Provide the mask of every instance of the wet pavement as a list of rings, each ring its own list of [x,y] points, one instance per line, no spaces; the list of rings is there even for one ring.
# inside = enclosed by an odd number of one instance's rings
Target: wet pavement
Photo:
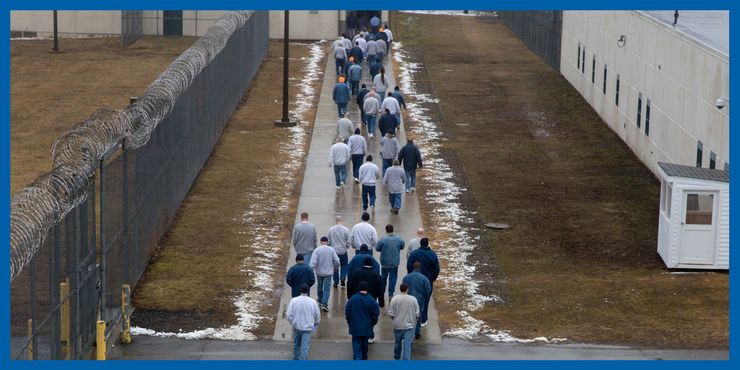
[[[332,92],[336,80],[334,59],[329,56],[319,100],[310,147],[307,157],[305,173],[295,222],[300,222],[300,214],[306,211],[309,215],[309,221],[315,225],[319,239],[335,223],[335,215],[341,215],[346,226],[351,229],[360,219],[362,213],[361,200],[361,186],[352,181],[351,171],[348,171],[348,182],[341,191],[335,188],[333,168],[328,165],[328,155],[337,131],[337,108],[332,98]],[[380,183],[376,189],[377,196],[375,211],[370,221],[377,229],[379,238],[386,236],[385,225],[393,224],[395,233],[408,243],[415,235],[416,231],[422,224],[416,193],[404,193],[399,215],[391,214],[387,191]],[[314,340],[345,342],[351,341],[344,315],[344,304],[346,300],[346,290],[342,288],[332,288],[329,304],[330,312],[322,312],[322,320],[314,336]],[[292,328],[285,318],[285,311],[291,298],[290,289],[286,285],[280,302],[276,327],[273,339],[277,341],[292,341]],[[441,343],[437,312],[432,301],[429,312],[429,324],[422,329],[421,343]],[[386,313],[388,300],[386,296],[386,307],[381,309],[381,318],[375,328],[377,342],[393,342],[393,329],[390,317]],[[380,154],[380,138],[376,132],[374,139],[369,139],[363,126],[362,131],[368,142],[368,153],[373,155],[373,161],[382,171],[382,160]],[[360,112],[354,97],[348,106],[348,117],[356,127],[361,127]],[[406,251],[402,250],[396,291],[406,273]],[[384,64],[390,89],[395,86],[392,67],[388,55]],[[362,83],[371,88],[370,75],[364,62]],[[287,269],[295,264],[295,251],[291,248]],[[401,129],[397,138],[402,146],[406,141],[405,133]],[[311,296],[316,297],[316,284],[312,287]],[[349,251],[349,258],[354,257],[354,251]],[[374,256],[379,260],[379,253],[375,251]]]

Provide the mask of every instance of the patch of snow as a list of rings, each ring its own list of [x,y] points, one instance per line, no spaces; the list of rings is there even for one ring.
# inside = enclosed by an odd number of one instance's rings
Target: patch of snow
[[[465,16],[471,16],[492,15],[496,15],[496,12],[482,13],[476,10],[469,10],[467,14],[462,10],[403,10],[400,12],[407,13],[416,14],[439,15]]]
[[[234,292],[232,302],[236,308],[237,324],[224,328],[210,328],[189,332],[172,333],[158,332],[143,328],[132,328],[132,334],[190,339],[201,339],[206,338],[230,340],[254,340],[258,338],[251,332],[258,328],[261,322],[267,318],[258,314],[274,293],[274,261],[280,257],[280,244],[275,242],[275,235],[280,233],[282,227],[265,223],[272,213],[286,211],[290,206],[290,195],[296,184],[295,174],[302,165],[307,134],[305,128],[308,123],[303,119],[306,112],[315,107],[313,103],[318,92],[314,85],[323,78],[323,70],[320,65],[325,53],[324,42],[310,43],[309,57],[304,60],[303,70],[305,77],[297,83],[298,92],[294,98],[292,113],[299,122],[297,126],[289,128],[289,137],[279,149],[279,156],[285,160],[279,168],[264,169],[264,175],[244,193],[250,201],[250,207],[244,211],[238,221],[246,228],[240,235],[252,235],[248,238],[249,244],[241,244],[240,248],[248,251],[253,255],[243,260],[240,270],[244,275],[245,279],[243,286],[248,288],[240,289]],[[267,192],[280,195],[279,202],[268,205],[264,204]],[[270,182],[267,175],[269,170],[277,180]]]

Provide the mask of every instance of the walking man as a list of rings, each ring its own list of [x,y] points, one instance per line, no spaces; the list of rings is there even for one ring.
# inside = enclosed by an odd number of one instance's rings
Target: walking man
[[[294,360],[308,360],[312,332],[317,328],[320,322],[320,313],[318,305],[315,301],[308,296],[309,288],[306,284],[300,287],[300,295],[291,299],[286,312],[286,318],[293,328]]]
[[[416,182],[416,170],[423,168],[422,159],[419,149],[414,143],[412,139],[408,139],[407,144],[402,147],[398,155],[398,160],[403,166],[405,177],[405,188],[407,193],[415,190]]]
[[[359,84],[362,77],[362,68],[359,63],[352,63],[348,70],[348,74],[349,80],[351,87],[351,93],[354,97],[358,92],[359,88]],[[354,47],[360,52],[359,47]]]
[[[381,152],[383,171],[383,175],[385,175],[386,171],[392,166],[393,162],[396,158],[400,150],[400,145],[394,133],[389,130],[381,140]]]
[[[350,89],[345,82],[345,78],[344,75],[340,75],[336,84],[333,89],[332,97],[337,106],[338,112],[338,118],[343,118],[347,111],[347,105],[351,99],[351,94]]]
[[[411,253],[411,254],[407,260],[407,273],[413,272],[415,262],[419,262],[420,273],[428,279],[430,284],[430,298],[433,291],[433,286],[434,282],[437,278],[440,271],[440,267],[438,258],[435,252],[430,249],[428,238],[422,238],[420,241],[420,248]],[[421,326],[426,326],[428,318],[429,299],[427,299],[421,317]]]
[[[333,166],[336,189],[338,190],[344,187],[347,173],[347,164],[350,159],[350,149],[348,145],[341,141],[337,141],[330,149],[329,158],[329,166]]]
[[[291,288],[291,296],[294,298],[300,295],[301,287],[305,285],[309,287],[313,286],[315,282],[315,278],[313,270],[308,265],[304,263],[304,256],[298,253],[295,258],[296,264],[290,268],[286,276],[286,282]]]
[[[403,282],[400,286],[400,294],[393,297],[390,302],[388,312],[393,321],[395,343],[394,346],[394,359],[399,360],[411,360],[411,355],[412,345],[415,335],[415,329],[420,316],[420,307],[416,298],[407,294],[409,286]]]
[[[378,239],[377,231],[373,225],[368,222],[370,220],[370,216],[366,211],[361,216],[361,222],[353,226],[351,233],[352,246],[356,250],[355,255],[362,245],[366,245],[371,250],[373,249]]]
[[[355,256],[351,259],[348,265],[348,276],[356,269],[362,268],[366,256],[370,256],[372,259],[372,269],[380,275],[380,265],[377,261],[373,256],[373,252],[366,244],[362,244],[359,250],[356,250]]]
[[[381,136],[387,133],[391,133],[395,135],[396,134],[396,130],[399,125],[398,121],[395,115],[390,113],[390,109],[387,108],[381,112],[383,112],[379,122],[379,127]]]
[[[392,96],[394,97],[402,109],[406,110],[407,109],[405,99],[400,90],[399,86],[395,86]],[[400,109],[397,117],[399,124],[401,121]]]
[[[379,168],[372,162],[373,159],[371,154],[366,157],[366,163],[361,166],[359,172],[359,177],[362,188],[362,205],[363,211],[366,211],[369,205],[372,212],[374,212],[376,196],[376,183],[381,177]]]
[[[389,224],[384,227],[388,235],[379,240],[374,249],[380,252],[381,276],[383,289],[387,288],[389,299],[393,297],[398,275],[398,267],[400,263],[400,251],[404,249],[405,243],[400,237],[394,234],[394,229],[393,225]]]
[[[351,159],[352,163],[353,179],[355,183],[359,183],[359,168],[361,167],[363,158],[367,152],[367,141],[361,134],[360,128],[356,128],[353,135],[349,138],[348,143],[350,150]]]
[[[398,214],[402,201],[402,196],[404,189],[405,176],[404,172],[401,168],[398,159],[393,159],[393,166],[386,171],[383,182],[387,187],[389,194],[389,201],[391,205],[391,213]]]
[[[338,75],[344,70],[345,62],[346,64],[347,54],[344,44],[343,37],[340,35],[337,40],[333,43],[332,48],[332,52],[335,59],[336,73]]]
[[[350,137],[353,134],[354,128],[352,121],[347,118],[345,112],[340,118],[337,123],[337,140],[347,143],[346,142]]]
[[[352,337],[353,360],[367,360],[368,344],[368,340],[374,336],[373,327],[377,324],[379,316],[380,310],[378,305],[373,298],[368,295],[368,283],[363,281],[359,285],[359,292],[351,297],[346,304],[345,311],[345,315],[349,328],[349,333]]]
[[[339,258],[333,248],[328,246],[328,237],[321,237],[321,244],[314,252],[313,259],[309,265],[316,273],[318,283],[317,288],[319,305],[322,310],[328,312],[328,303],[331,290],[331,281],[335,270],[339,269],[340,263]]]
[[[372,266],[372,256],[366,255],[363,260],[363,264],[362,268],[353,270],[348,278],[347,297],[349,299],[354,295],[361,290],[360,285],[364,282],[369,285],[367,291],[373,298],[378,300],[380,308],[384,306],[384,291],[381,278],[377,271],[374,270]]]
[[[340,270],[335,270],[333,276],[333,286],[336,288],[341,281],[341,287],[346,287],[346,279],[348,272],[348,249],[351,245],[351,234],[349,229],[343,225],[342,217],[338,215],[335,218],[336,224],[330,228],[327,233],[328,243],[334,250],[339,258],[340,266]]]
[[[415,261],[413,266],[414,270],[403,278],[402,283],[407,285],[409,288],[408,294],[416,298],[422,313],[427,309],[430,299],[432,291],[431,285],[429,281],[421,272],[421,262]],[[421,320],[418,320],[415,329],[415,339],[421,339]]]
[[[361,88],[357,94],[356,101],[357,105],[360,110],[361,123],[366,124],[366,118],[364,108],[364,103],[365,97],[369,92],[366,87],[366,84],[361,84]]]
[[[363,105],[363,109],[367,125],[367,129],[368,137],[372,139],[373,138],[376,126],[376,121],[379,110],[380,103],[374,90],[372,90],[365,96]]]
[[[396,121],[400,126],[401,118],[401,109],[398,101],[395,97],[393,93],[389,91],[386,98],[383,101],[381,105],[380,110],[384,112],[387,111],[391,114],[396,117]]]
[[[315,226],[308,222],[309,213],[303,212],[301,215],[301,222],[295,225],[293,231],[292,243],[294,247],[296,254],[300,254],[304,256],[304,261],[307,265],[310,264],[312,252],[316,249],[317,241],[317,236]]]

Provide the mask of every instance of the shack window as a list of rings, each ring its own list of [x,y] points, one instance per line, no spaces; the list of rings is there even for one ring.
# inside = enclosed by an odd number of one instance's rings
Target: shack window
[[[672,192],[672,188],[670,184],[664,181],[662,184],[661,210],[665,215],[666,217],[670,219],[671,212]]]
[[[715,169],[716,167],[716,155],[714,152],[710,152],[710,156],[709,167],[711,169]]]
[[[689,193],[687,196],[685,223],[695,225],[712,225],[712,218],[714,199],[714,195],[712,194]]]
[[[700,141],[698,141],[697,148],[696,167],[702,167],[703,161],[703,143]]]

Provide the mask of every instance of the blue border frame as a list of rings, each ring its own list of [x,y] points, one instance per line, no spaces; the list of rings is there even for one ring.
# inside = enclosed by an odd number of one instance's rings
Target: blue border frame
[[[326,0],[314,3],[303,0],[279,0],[250,3],[220,0],[149,0],[111,1],[69,0],[62,1],[38,0],[0,0],[0,48],[2,52],[1,93],[2,131],[0,135],[0,174],[6,179],[0,182],[0,203],[5,210],[0,225],[0,234],[6,242],[0,243],[2,254],[9,257],[9,241],[10,127],[10,10],[59,9],[63,10],[178,9],[220,10],[229,8],[319,10],[368,8],[365,2]],[[727,0],[675,0],[671,2],[663,1],[610,0],[599,2],[580,0],[562,0],[558,2],[541,0],[528,0],[524,3],[513,1],[479,1],[405,0],[401,1],[373,0],[372,8],[393,9],[551,9],[607,10],[614,9],[675,9],[730,10],[730,51],[739,50],[738,45],[740,35],[736,22],[740,2]],[[736,368],[739,364],[736,354],[737,350],[731,334],[738,332],[735,312],[737,308],[737,279],[730,273],[730,361],[724,361],[556,361],[466,361],[432,361],[405,363],[403,367],[445,368],[465,366],[471,368],[503,367],[510,368],[587,368],[596,367],[609,369],[626,367],[643,368]],[[103,366],[113,368],[124,368],[132,365],[130,361],[89,362],[49,361],[9,361],[9,263],[0,263],[0,275],[4,276],[0,290],[0,368],[19,369],[45,367],[76,369]],[[137,361],[136,366],[151,368],[162,366],[175,366],[183,368],[201,368],[214,366],[212,361]],[[246,366],[252,367],[286,369],[292,367],[294,363],[285,361],[269,361],[245,363],[241,361],[219,362],[217,366],[242,369]],[[343,362],[312,361],[300,364],[308,369],[341,366],[348,366]],[[368,362],[351,364],[356,368],[402,366],[396,362]],[[736,89],[738,79],[737,68],[730,64],[730,87],[731,95]],[[731,214],[740,211],[740,202],[731,202]],[[730,143],[737,141],[738,131],[730,128]],[[736,270],[740,264],[737,258],[731,258],[731,270]],[[731,217],[731,231],[736,231],[737,222]],[[731,189],[739,187],[731,180]]]

